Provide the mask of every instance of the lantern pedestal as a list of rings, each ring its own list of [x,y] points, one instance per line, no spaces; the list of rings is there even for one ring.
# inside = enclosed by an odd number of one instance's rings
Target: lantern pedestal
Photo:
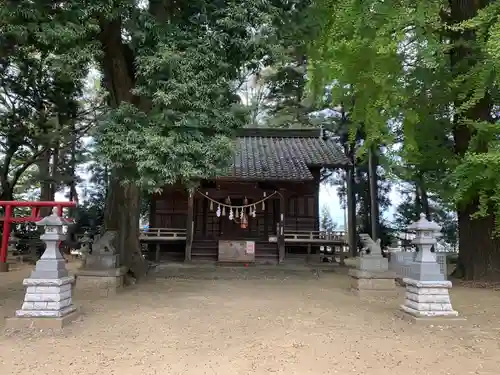
[[[6,329],[23,329],[27,328],[44,329],[61,329],[68,324],[75,320],[79,315],[78,311],[72,302],[72,285],[74,281],[74,277],[70,276],[56,279],[37,279],[29,278],[24,280],[23,284],[27,289],[22,307],[21,309],[16,311],[15,317],[6,319]]]
[[[452,286],[451,281],[422,281],[406,278],[402,280],[406,285],[406,291],[405,300],[398,315],[406,320],[417,322],[425,322],[429,324],[434,324],[456,322],[462,322],[466,320],[460,317],[457,311],[453,310],[449,295],[449,290]]]

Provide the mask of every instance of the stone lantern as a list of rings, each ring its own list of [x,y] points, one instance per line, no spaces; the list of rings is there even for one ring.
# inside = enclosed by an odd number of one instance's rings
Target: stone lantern
[[[426,218],[425,214],[422,213],[419,220],[408,226],[408,231],[415,231],[415,237],[412,243],[417,246],[418,251],[414,259],[414,263],[412,265],[412,278],[420,280],[429,280],[433,281],[446,279],[445,275],[441,272],[439,264],[437,263],[436,254],[430,250],[437,244],[437,238],[440,234],[442,228],[437,223],[428,221]]]
[[[54,212],[35,224],[44,227],[45,233],[39,238],[46,243],[46,248],[41,258],[37,261],[36,266],[30,277],[23,281],[23,285],[27,287],[24,302],[21,309],[16,311],[16,316],[7,320],[7,328],[22,328],[29,327],[58,329],[73,320],[77,316],[75,307],[72,302],[72,285],[75,277],[69,275],[66,267],[66,263],[58,248],[59,242],[64,240],[65,236],[62,231],[63,226],[68,223]]]
[[[464,320],[458,317],[458,312],[453,309],[450,299],[449,290],[452,286],[451,282],[445,279],[436,260],[436,255],[430,250],[437,242],[436,238],[439,234],[441,227],[434,222],[430,222],[426,219],[425,214],[421,214],[419,220],[408,227],[409,230],[415,231],[416,235],[413,243],[418,247],[418,252],[414,260],[411,264],[412,271],[411,278],[404,278],[403,282],[406,286],[406,292],[404,304],[400,306],[404,317],[409,317],[413,320],[434,322],[441,320]]]

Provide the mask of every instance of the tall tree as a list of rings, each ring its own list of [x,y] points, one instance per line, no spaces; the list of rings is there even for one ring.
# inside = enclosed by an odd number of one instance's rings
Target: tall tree
[[[428,196],[427,199],[422,199],[423,191],[413,184],[407,184],[400,192],[403,199],[400,204],[396,207],[394,222],[396,229],[403,232],[407,230],[408,225],[416,221],[421,213],[426,213],[428,220],[432,220],[439,224],[442,228],[442,239],[454,248],[458,245],[458,226],[456,215],[452,207],[444,203],[437,196]]]
[[[38,29],[26,28],[24,24],[25,17],[10,11],[8,4],[3,3],[0,7],[0,135],[3,156],[0,170],[1,199],[11,200],[17,183],[26,171],[36,164],[39,170],[38,180],[41,180],[42,198],[46,200],[52,200],[57,184],[61,181],[60,164],[63,154],[67,153],[68,136],[70,132],[76,137],[80,135],[80,130],[75,127],[75,122],[80,114],[78,100],[82,87],[82,80],[86,73],[86,61],[70,57],[69,50],[59,49],[41,36]]]
[[[69,43],[79,49],[81,54],[92,53],[99,62],[103,75],[110,111],[95,137],[104,163],[110,166],[111,174],[105,220],[105,228],[119,231],[118,244],[123,261],[139,276],[144,270],[138,239],[141,189],[156,190],[167,184],[180,182],[191,188],[200,179],[212,177],[228,164],[232,150],[231,136],[234,130],[244,125],[247,118],[240,105],[235,83],[242,69],[266,63],[269,49],[266,27],[284,14],[270,2],[254,1],[219,1],[199,0],[184,3],[155,0],[140,2],[126,0],[109,2],[73,0],[62,3],[21,1],[7,2],[6,11],[24,19],[24,30],[31,28],[40,29],[39,36],[54,42],[59,48]]]
[[[317,91],[327,82],[336,81],[334,100],[340,102],[348,95],[356,98],[351,117],[366,128],[369,143],[394,142],[396,134],[387,131],[387,123],[400,123],[403,129],[405,152],[402,157],[415,160],[415,155],[426,160],[440,159],[441,188],[436,184],[431,188],[444,197],[452,197],[458,213],[460,260],[459,268],[466,279],[500,279],[500,241],[491,237],[495,230],[495,217],[500,218],[498,186],[498,150],[498,129],[492,109],[499,101],[498,79],[495,69],[499,40],[493,37],[498,34],[499,2],[464,0],[422,2],[327,0],[315,0],[316,15],[322,19],[323,26],[314,43],[315,59],[311,72],[314,77],[312,88]],[[426,148],[426,142],[435,139],[447,140],[437,147]],[[417,136],[422,126],[429,131]]]
[[[326,205],[322,207],[320,217],[320,229],[327,232],[331,232],[335,230],[337,228],[337,224],[333,219],[332,215],[328,206],[326,206]]]

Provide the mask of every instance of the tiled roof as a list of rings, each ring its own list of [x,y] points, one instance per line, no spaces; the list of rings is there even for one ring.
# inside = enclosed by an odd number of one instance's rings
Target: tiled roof
[[[257,180],[280,181],[284,180],[295,181],[311,180],[314,178],[310,170],[311,167],[326,167],[337,168],[345,166],[350,163],[337,144],[331,139],[323,138],[321,129],[241,129],[236,139],[236,150],[232,167],[227,175],[219,177],[259,181]]]

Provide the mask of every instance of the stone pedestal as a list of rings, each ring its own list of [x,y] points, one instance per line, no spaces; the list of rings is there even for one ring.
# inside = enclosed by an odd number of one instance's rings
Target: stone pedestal
[[[75,319],[78,315],[77,310],[72,301],[72,285],[74,281],[74,277],[68,275],[64,259],[58,249],[57,243],[65,238],[62,232],[62,226],[64,222],[54,213],[36,224],[45,226],[45,233],[40,237],[46,244],[46,249],[36,266],[30,277],[23,281],[23,285],[27,287],[25,297],[21,309],[16,311],[15,317],[7,319],[6,328],[11,329],[29,328],[48,329],[59,329]]]
[[[449,290],[452,286],[451,281],[421,281],[405,278],[403,280],[406,285],[406,292],[404,304],[401,306],[401,310],[407,315],[406,318],[412,321],[421,322],[427,322],[437,324],[440,322],[464,321],[464,318],[460,318],[458,312],[453,309],[450,299]]]
[[[395,293],[395,275],[392,271],[378,272],[373,272],[356,269],[349,270],[351,292],[356,295],[361,296],[391,295]]]
[[[114,243],[117,233],[114,231],[107,231],[92,245],[92,253],[87,255],[82,266],[76,273],[76,290],[81,291],[98,293],[101,296],[108,296],[114,294],[124,286],[124,281],[127,268],[120,266],[120,260],[115,248]]]
[[[124,285],[124,280],[127,269],[126,267],[117,267],[119,268],[105,269],[81,269],[77,272],[76,285],[75,289],[79,291],[91,292],[99,294],[101,296],[106,297],[117,293]]]
[[[16,311],[15,318],[7,318],[7,328],[14,329],[30,328],[45,329],[60,329],[75,319],[78,315],[77,309],[72,302],[72,285],[75,277],[67,276],[56,279],[37,279],[29,278],[24,280],[23,284],[27,289],[21,309]]]
[[[359,296],[372,296],[394,294],[396,290],[395,282],[396,274],[388,269],[388,259],[383,257],[378,244],[371,240],[371,238],[367,239],[366,235],[360,236],[364,241],[368,241],[371,248],[370,254],[361,256],[356,269],[349,270],[350,283],[352,293]]]

